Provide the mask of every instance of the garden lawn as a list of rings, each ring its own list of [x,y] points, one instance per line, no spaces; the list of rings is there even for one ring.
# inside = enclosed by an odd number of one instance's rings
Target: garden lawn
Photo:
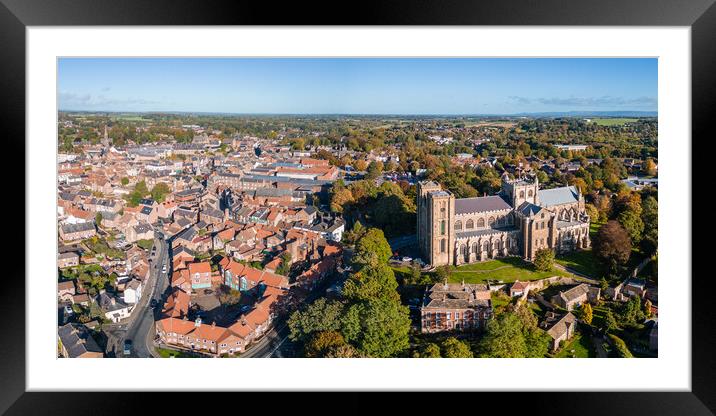
[[[589,358],[596,357],[596,352],[594,351],[594,347],[589,336],[586,336],[578,333],[573,336],[572,340],[561,349],[553,358],[572,358],[573,354],[575,358]],[[574,353],[570,352],[574,349]]]
[[[604,274],[601,266],[595,258],[593,254],[592,250],[580,250],[556,256],[555,262],[565,267],[567,267],[577,272],[588,276],[595,279],[601,278]]]
[[[192,358],[189,354],[179,351],[169,349],[161,348],[157,348],[157,351],[162,358]]]
[[[517,280],[524,281],[529,281],[538,280],[554,276],[573,276],[572,274],[556,269],[544,272],[536,270],[532,264],[525,261],[518,257],[509,257],[501,259],[491,260],[483,262],[454,267],[448,281],[458,283],[463,281],[466,283],[484,283],[489,280],[495,280],[510,283]]]

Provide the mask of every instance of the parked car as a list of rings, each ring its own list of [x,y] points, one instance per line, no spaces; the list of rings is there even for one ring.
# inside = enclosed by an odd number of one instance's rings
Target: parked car
[[[126,356],[131,354],[132,344],[132,340],[127,339],[127,340],[124,341],[123,352],[124,355]]]
[[[412,261],[412,258],[410,257],[404,256],[406,257],[402,257],[402,261],[404,262],[408,262]]]
[[[165,263],[162,268],[162,272],[165,273],[167,272],[167,266]]]

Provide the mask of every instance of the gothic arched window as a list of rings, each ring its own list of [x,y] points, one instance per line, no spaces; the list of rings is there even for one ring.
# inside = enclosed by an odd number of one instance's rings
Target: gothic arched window
[[[495,223],[495,219],[494,217],[490,217],[488,220],[488,225],[491,226]]]
[[[524,198],[525,197],[525,193],[524,191],[520,191],[519,196],[520,198]]]
[[[474,221],[471,219],[469,219],[466,223],[466,229],[473,229],[474,227]]]
[[[479,251],[479,247],[477,242],[476,242],[472,244],[472,251],[473,253],[477,253]]]
[[[462,221],[458,220],[455,223],[455,230],[462,230]]]
[[[477,222],[477,227],[480,228],[484,227],[485,226],[485,222],[484,218],[479,218]]]

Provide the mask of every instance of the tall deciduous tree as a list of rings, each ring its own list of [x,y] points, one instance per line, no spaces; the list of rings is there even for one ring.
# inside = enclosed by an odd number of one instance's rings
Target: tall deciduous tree
[[[300,310],[293,313],[288,321],[288,326],[290,330],[289,338],[293,340],[307,341],[314,332],[331,331],[338,331],[341,327],[341,321],[344,311],[344,305],[336,301],[329,301],[324,298],[320,298],[313,303],[307,306],[304,310]]]
[[[343,319],[342,332],[347,341],[354,345],[361,354],[370,357],[390,357],[398,355],[409,348],[409,339],[410,321],[408,308],[397,302],[381,299],[375,299],[354,304],[350,306]]]
[[[535,266],[538,271],[551,271],[554,263],[555,255],[554,251],[548,248],[539,249],[536,253],[534,262]]]
[[[473,354],[468,344],[453,337],[451,337],[442,342],[442,356],[446,358],[472,358]]]
[[[641,216],[644,227],[642,247],[647,253],[653,253],[658,247],[658,202],[653,196],[647,196],[642,203],[642,216]]]
[[[372,257],[370,254],[374,254],[379,263],[386,264],[392,255],[392,251],[386,239],[382,230],[375,228],[370,228],[358,241],[355,248],[354,263],[361,265],[368,262],[368,259]]]
[[[611,220],[599,229],[594,242],[594,253],[600,261],[608,267],[612,272],[616,271],[618,267],[624,265],[628,260],[631,253],[632,246],[630,237],[626,230],[616,221]]]
[[[627,232],[633,244],[638,244],[642,239],[642,234],[644,230],[644,224],[639,213],[631,209],[626,209],[618,215],[617,219]]]

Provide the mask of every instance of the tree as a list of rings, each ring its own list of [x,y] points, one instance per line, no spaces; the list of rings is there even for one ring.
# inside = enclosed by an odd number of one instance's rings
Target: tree
[[[658,247],[658,201],[652,196],[647,196],[642,203],[642,213],[641,217],[644,226],[643,231],[642,247],[646,253],[653,253]]]
[[[341,321],[344,311],[344,305],[336,301],[329,301],[324,298],[320,298],[313,303],[307,306],[305,309],[296,311],[292,314],[287,323],[290,330],[289,338],[294,341],[299,340],[305,342],[314,332],[331,331],[338,331],[341,327]]]
[[[374,299],[351,305],[343,318],[342,333],[347,341],[356,347],[359,353],[368,357],[374,357],[383,358],[395,356],[407,350],[410,345],[409,341],[410,321],[408,308],[397,302],[381,299]]]
[[[627,232],[631,240],[632,244],[638,244],[642,239],[642,234],[644,230],[644,224],[639,213],[631,209],[626,209],[619,213],[617,220]]]
[[[129,179],[126,177],[122,177],[121,179],[121,183],[123,186],[127,186],[129,182]]]
[[[594,240],[593,251],[596,257],[613,273],[617,272],[618,267],[624,265],[628,260],[632,250],[631,240],[626,230],[617,221],[611,220],[600,228]]]
[[[487,332],[480,343],[480,348],[483,357],[494,358],[519,358],[526,357],[527,349],[524,336],[522,332],[522,324],[519,318],[515,314],[509,313],[502,313],[495,318],[489,321],[487,325]]]
[[[360,270],[350,276],[345,283],[342,292],[344,297],[352,301],[357,301],[375,299],[384,299],[399,302],[399,295],[397,291],[398,284],[393,270],[388,264],[378,262],[377,257],[372,252],[367,255],[373,255],[374,260],[362,266]]]
[[[639,296],[632,296],[627,302],[622,305],[620,313],[620,319],[623,324],[633,325],[643,320],[644,318],[644,312],[642,308],[641,299]]]
[[[340,213],[344,212],[347,208],[349,206],[355,202],[353,195],[350,189],[345,187],[341,188],[333,189],[331,193],[330,204],[330,208],[332,212],[336,212]]]
[[[372,180],[376,179],[382,175],[383,169],[383,163],[379,161],[371,161],[367,168],[366,179],[371,180]]]
[[[168,194],[172,191],[167,184],[163,182],[158,182],[153,188],[151,192],[152,198],[159,203],[163,202]]]
[[[592,204],[587,203],[586,205],[585,203],[585,210],[591,221],[597,221],[599,218],[599,212],[597,208]]]
[[[439,282],[445,282],[449,280],[452,273],[452,269],[450,265],[441,265],[436,268],[434,274],[435,272],[435,280]]]
[[[623,358],[633,358],[632,354],[623,340],[617,336],[613,334],[609,334],[608,336],[612,344],[615,348],[615,351],[618,357]]]
[[[291,141],[291,146],[293,150],[304,150],[305,148],[305,140],[302,138],[296,138]]]
[[[648,298],[644,303],[643,313],[646,318],[651,318],[652,316],[652,309],[651,311],[652,305],[652,303]]]
[[[360,357],[360,354],[356,351],[354,347],[346,343],[346,344],[335,347],[328,350],[325,355],[325,358],[355,358]]]
[[[136,183],[134,190],[138,194],[143,198],[149,193],[146,183],[144,180],[143,180]]]
[[[359,159],[355,161],[354,166],[355,169],[360,172],[366,171],[368,165],[366,161],[362,159]]]
[[[442,344],[442,356],[446,358],[472,358],[473,354],[468,344],[453,337],[449,337]]]
[[[358,241],[355,248],[355,252],[353,262],[358,264],[359,266],[363,263],[367,262],[366,258],[370,258],[373,253],[376,257],[378,262],[382,264],[387,264],[392,254],[392,251],[386,239],[382,230],[375,228],[370,228]]]
[[[103,217],[101,212],[97,212],[95,216],[95,223],[98,227],[101,226],[102,221]]]
[[[340,348],[348,345],[339,331],[322,331],[314,333],[304,347],[306,356],[310,358],[323,357],[335,352]]]
[[[555,257],[554,251],[548,248],[547,248],[537,250],[534,262],[535,266],[538,271],[548,271],[552,270]]]
[[[276,269],[276,274],[282,275],[284,276],[288,276],[290,272],[291,266],[292,257],[290,252],[286,251],[280,255],[281,263]]]
[[[644,163],[643,172],[645,175],[650,176],[655,176],[657,173],[657,166],[653,159],[649,158],[647,158]]]
[[[235,305],[239,303],[241,298],[241,293],[239,290],[233,289],[227,286],[221,285],[219,292],[219,299],[222,305]]]
[[[619,328],[619,327],[613,313],[612,313],[611,309],[607,309],[607,313],[606,311],[604,322],[606,332],[610,332],[614,330]]]
[[[419,352],[415,351],[412,358],[441,358],[441,352],[440,348],[437,344],[433,343],[427,343]]]
[[[586,324],[591,325],[593,318],[593,311],[591,306],[589,303],[585,302],[581,307],[581,318]]]

